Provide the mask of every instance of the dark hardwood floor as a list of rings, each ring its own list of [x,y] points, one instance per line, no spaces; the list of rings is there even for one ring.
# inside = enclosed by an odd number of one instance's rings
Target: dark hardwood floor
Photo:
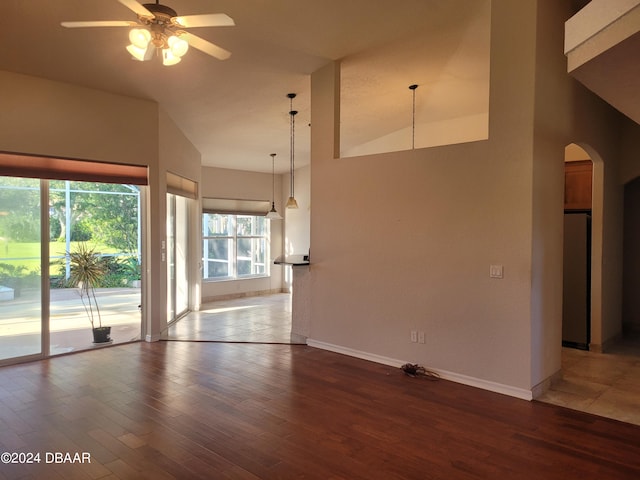
[[[136,343],[54,358],[49,360],[0,368],[0,452],[40,452],[41,464],[0,464],[0,479],[270,479],[274,478],[339,479],[636,479],[640,478],[640,427],[539,402],[528,402],[442,380],[436,381],[408,377],[393,368],[299,345],[259,345],[194,342],[160,342],[154,344]],[[91,463],[46,463],[55,452],[90,455]]]

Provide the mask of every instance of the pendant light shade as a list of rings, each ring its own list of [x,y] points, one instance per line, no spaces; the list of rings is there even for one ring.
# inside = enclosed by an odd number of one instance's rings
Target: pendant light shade
[[[289,113],[290,117],[290,195],[286,204],[286,208],[293,209],[297,209],[298,205],[294,195],[294,176],[295,164],[294,159],[295,141],[295,116],[298,112],[293,109],[292,103],[297,94],[294,93],[290,93],[286,96],[290,99],[290,109]]]
[[[267,213],[266,218],[270,220],[278,220],[282,219],[282,218],[276,210],[274,205],[272,202],[272,209]]]
[[[148,29],[140,28],[134,28],[129,32],[129,37],[131,44],[138,48],[143,49],[147,49],[148,45],[151,40],[151,34]]]
[[[283,218],[278,214],[275,208],[275,199],[274,201],[275,196],[274,191],[275,193],[275,159],[276,153],[270,154],[272,161],[272,205],[271,210],[267,213],[266,218],[270,220],[278,220]]]

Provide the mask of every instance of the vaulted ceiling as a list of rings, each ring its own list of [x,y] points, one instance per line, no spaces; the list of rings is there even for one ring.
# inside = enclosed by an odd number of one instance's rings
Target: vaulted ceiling
[[[125,50],[128,40],[128,29],[115,27],[65,29],[59,23],[63,21],[98,20],[135,20],[134,13],[116,0],[3,0],[0,34],[0,69],[46,78],[158,102],[201,153],[203,165],[267,172],[271,169],[270,152],[278,153],[276,169],[285,172],[288,167],[289,143],[289,92],[298,93],[293,107],[300,112],[296,118],[296,165],[304,165],[309,159],[310,74],[329,62],[351,56],[359,52],[375,52],[387,45],[410,45],[417,35],[434,48],[425,50],[434,69],[444,69],[453,62],[462,68],[465,59],[478,61],[470,56],[455,57],[467,26],[474,27],[477,15],[486,15],[489,0],[347,0],[162,0],[181,15],[212,13],[225,13],[235,20],[235,27],[199,28],[192,32],[232,52],[231,59],[220,61],[192,48],[178,65],[165,68],[159,61],[135,62]],[[459,76],[443,75],[441,71],[425,73],[429,82],[439,82],[438,95],[461,99]],[[361,96],[373,102],[380,96],[380,86],[363,78]],[[400,84],[421,83],[422,79],[406,78]],[[350,82],[360,84],[352,75]],[[407,53],[398,51],[399,59]],[[404,87],[401,95],[409,95]],[[381,115],[380,122],[389,120]]]

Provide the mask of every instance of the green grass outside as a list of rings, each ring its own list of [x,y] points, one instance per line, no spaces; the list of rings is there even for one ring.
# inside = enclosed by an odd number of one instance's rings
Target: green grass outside
[[[40,272],[40,242],[7,242],[0,239],[0,263],[3,263],[15,266],[24,266],[28,272]],[[66,248],[66,243],[54,241],[49,243],[51,262],[50,271],[50,275],[55,275],[59,273],[60,267],[58,263],[61,259],[57,259],[52,257],[64,257]],[[71,251],[74,251],[76,245],[80,243],[85,243],[100,253],[119,253],[113,248],[91,242],[71,242]]]

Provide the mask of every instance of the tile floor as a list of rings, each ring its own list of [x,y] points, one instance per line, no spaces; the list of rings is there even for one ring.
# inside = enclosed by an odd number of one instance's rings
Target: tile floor
[[[218,301],[203,305],[200,311],[190,313],[168,328],[168,337],[171,340],[213,341],[226,342],[261,343],[305,343],[291,336],[291,295],[287,293],[277,294]]]
[[[537,400],[635,424],[640,425],[640,336],[636,335],[627,337],[613,346],[605,353],[590,352],[563,347],[562,358],[562,379],[555,382],[547,392]]]
[[[589,352],[563,347],[562,356],[562,366],[563,378],[552,385],[551,389],[537,400],[640,425],[640,336],[619,342],[606,353]],[[190,313],[168,329],[168,339],[175,340],[261,343],[301,343],[291,339],[291,298],[288,293],[220,301],[203,305],[202,311]]]
[[[12,362],[14,358],[27,355],[38,354],[41,350],[41,326],[40,290],[26,290],[18,297],[0,302],[0,361]],[[50,354],[55,355],[95,348],[89,320],[79,298],[77,289],[50,289]],[[111,337],[114,344],[130,342],[140,340],[141,319],[140,304],[140,288],[109,288],[96,290],[103,324],[111,327]]]

